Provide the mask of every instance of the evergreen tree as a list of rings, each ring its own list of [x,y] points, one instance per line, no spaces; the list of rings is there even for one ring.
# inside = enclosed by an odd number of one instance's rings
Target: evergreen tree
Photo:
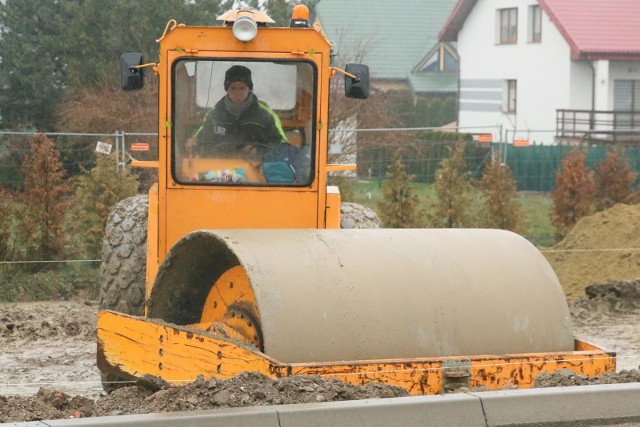
[[[449,148],[450,157],[442,160],[441,165],[434,175],[436,175],[434,187],[437,197],[435,205],[429,216],[431,224],[435,227],[442,228],[452,228],[465,227],[470,224],[470,218],[468,210],[472,200],[472,185],[464,156],[465,143],[459,142],[453,149]]]
[[[0,50],[2,54],[0,65],[0,128],[33,127],[40,129],[50,128],[53,123],[56,105],[61,99],[67,82],[66,78],[67,58],[61,46],[69,42],[68,32],[63,27],[72,22],[71,17],[66,14],[62,2],[31,0],[7,0],[0,3]]]
[[[485,168],[483,176],[480,182],[480,187],[484,197],[484,212],[486,220],[486,226],[490,228],[496,228],[518,232],[520,227],[520,219],[522,216],[521,207],[516,199],[516,183],[512,176],[510,168],[505,164],[495,161],[489,161]]]
[[[275,26],[282,27],[289,27],[292,12],[294,5],[286,0],[266,0],[264,7],[269,16],[275,21]]]
[[[609,150],[605,160],[596,163],[595,176],[596,192],[595,201],[596,209],[600,211],[613,206],[614,204],[624,202],[632,193],[632,185],[636,178],[636,174],[630,170],[629,164],[624,153],[617,150]]]
[[[21,215],[20,228],[25,247],[27,259],[36,260],[51,260],[61,257],[66,241],[64,231],[65,215],[70,203],[68,195],[70,191],[70,184],[64,180],[64,173],[60,159],[60,153],[54,146],[53,142],[43,134],[37,134],[32,140],[30,153],[25,159],[23,165],[25,176],[25,190],[20,199],[26,211]]]
[[[561,170],[556,173],[556,189],[552,192],[553,208],[551,215],[551,221],[555,228],[557,241],[562,239],[581,218],[590,214],[595,194],[595,184],[593,174],[587,167],[585,162],[586,156],[585,151],[575,150],[563,157]]]
[[[412,228],[420,226],[420,221],[418,209],[419,201],[418,197],[411,184],[413,178],[407,174],[404,165],[398,155],[389,165],[386,176],[386,180],[383,187],[383,198],[378,204],[379,214],[385,227],[390,228]]]
[[[158,61],[158,48],[157,41],[170,18],[189,25],[219,25],[215,18],[233,5],[232,0],[157,0],[152,2],[121,0],[110,0],[108,4],[101,0],[63,1],[20,0],[0,1],[0,52],[11,52],[1,57],[0,68],[0,128],[35,128],[41,130],[54,130],[58,103],[74,89],[91,87],[108,82],[115,84],[120,75],[114,70],[118,59],[123,52],[142,52],[148,61]]]

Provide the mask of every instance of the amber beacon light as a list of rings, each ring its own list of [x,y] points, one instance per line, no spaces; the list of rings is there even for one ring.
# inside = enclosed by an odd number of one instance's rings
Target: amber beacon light
[[[290,28],[307,28],[310,26],[309,21],[309,10],[307,6],[303,5],[298,5],[293,8],[292,17],[290,23]]]

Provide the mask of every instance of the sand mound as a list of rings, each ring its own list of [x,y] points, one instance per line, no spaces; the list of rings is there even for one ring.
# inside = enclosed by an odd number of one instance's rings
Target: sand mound
[[[586,287],[591,284],[631,280],[640,278],[640,205],[632,205],[618,204],[611,208],[582,219],[564,239],[552,248],[543,252],[558,276],[566,295],[570,300],[584,296]]]

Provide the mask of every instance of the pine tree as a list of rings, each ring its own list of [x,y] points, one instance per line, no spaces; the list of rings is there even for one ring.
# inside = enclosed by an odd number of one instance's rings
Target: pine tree
[[[498,228],[516,232],[520,229],[521,207],[516,199],[516,183],[512,176],[510,168],[505,164],[495,161],[490,161],[485,168],[483,176],[480,182],[480,187],[484,197],[486,225],[491,228]]]
[[[379,213],[384,226],[390,228],[411,228],[420,226],[420,222],[418,209],[419,201],[417,194],[411,184],[413,177],[407,174],[404,165],[398,155],[389,165],[387,169],[386,180],[383,187],[383,199],[378,203]]]
[[[552,192],[553,208],[551,215],[551,221],[555,228],[556,240],[563,238],[581,218],[590,214],[592,207],[596,190],[594,181],[593,172],[589,171],[586,164],[586,155],[584,151],[575,150],[563,157],[561,170],[556,173],[556,189]]]
[[[60,160],[60,153],[55,147],[53,142],[43,134],[38,134],[32,138],[30,154],[25,158],[22,166],[25,176],[25,189],[21,199],[25,212],[20,218],[20,228],[26,251],[27,258],[33,260],[50,260],[61,257],[66,240],[64,230],[66,211],[70,204],[69,198],[70,186],[64,179],[64,173],[63,166]]]
[[[617,203],[623,202],[632,194],[632,185],[637,175],[631,171],[629,164],[624,153],[617,150],[609,150],[605,160],[596,163],[595,178],[596,189],[595,202],[595,206],[598,211],[606,209]]]
[[[431,224],[435,227],[440,228],[451,228],[468,226],[469,222],[469,217],[468,208],[471,204],[471,196],[472,186],[464,155],[464,150],[465,144],[461,142],[456,144],[454,149],[449,148],[450,157],[443,160],[435,174],[436,177],[434,187],[437,197],[437,201],[434,208],[429,216]]]

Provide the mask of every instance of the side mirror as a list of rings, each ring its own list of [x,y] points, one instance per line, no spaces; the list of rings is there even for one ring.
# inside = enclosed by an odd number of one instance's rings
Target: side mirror
[[[356,76],[355,79],[345,74],[345,95],[350,98],[365,99],[369,97],[369,68],[367,65],[353,63],[345,65],[345,71],[348,73]]]
[[[124,91],[135,91],[143,88],[144,84],[144,73],[142,68],[133,68],[143,64],[143,55],[139,53],[126,53],[121,55],[120,60],[121,86]]]

